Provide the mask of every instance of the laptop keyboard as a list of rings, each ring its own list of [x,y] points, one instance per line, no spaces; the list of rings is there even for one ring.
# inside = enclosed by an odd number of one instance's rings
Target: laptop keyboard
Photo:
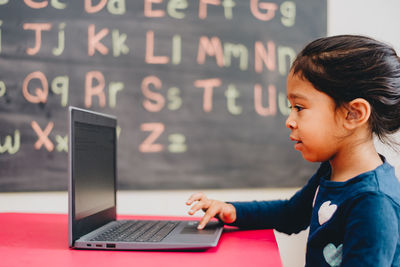
[[[102,241],[125,242],[159,242],[163,240],[179,223],[174,221],[136,221],[119,221],[116,225],[97,236],[90,241]]]

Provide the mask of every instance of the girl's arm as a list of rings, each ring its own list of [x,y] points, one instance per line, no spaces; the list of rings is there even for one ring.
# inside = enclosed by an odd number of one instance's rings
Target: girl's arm
[[[262,201],[244,202],[224,202],[207,198],[207,196],[202,193],[193,194],[186,203],[189,206],[193,205],[188,213],[191,215],[195,214],[198,210],[202,209],[205,213],[199,224],[198,229],[203,229],[211,218],[216,217],[224,223],[244,228],[273,228],[277,230],[288,234],[297,233],[309,227],[314,197],[319,184],[320,178],[330,170],[329,162],[321,163],[320,168],[311,178],[305,187],[298,191],[293,197],[288,200]]]
[[[329,163],[323,163],[317,172],[302,189],[297,192],[293,197],[288,200],[262,201],[244,202],[230,202],[235,207],[237,220],[232,225],[245,228],[273,228],[277,230],[288,234],[297,233],[305,229],[309,226],[311,217],[313,201],[321,176],[327,172],[329,168]]]
[[[342,266],[372,266],[376,267],[385,266],[392,266],[399,237],[398,220],[398,211],[395,210],[390,198],[380,193],[366,193],[359,196],[349,207],[347,211],[347,216],[345,233],[343,247]]]

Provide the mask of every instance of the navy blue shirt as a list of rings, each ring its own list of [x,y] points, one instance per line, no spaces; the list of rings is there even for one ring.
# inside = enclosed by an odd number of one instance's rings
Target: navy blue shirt
[[[400,184],[395,175],[394,168],[383,159],[384,163],[374,170],[359,175],[345,182],[336,182],[330,181],[331,170],[329,162],[322,163],[320,167],[304,187],[288,200],[241,202],[230,202],[236,207],[237,219],[232,225],[245,228],[273,228],[279,231],[289,234],[300,232],[309,226],[310,230],[307,242],[306,266],[400,266]]]

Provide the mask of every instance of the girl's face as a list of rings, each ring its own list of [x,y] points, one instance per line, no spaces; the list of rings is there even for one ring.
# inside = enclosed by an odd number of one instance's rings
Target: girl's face
[[[336,113],[341,111],[335,109],[335,103],[331,97],[324,93],[315,89],[311,83],[297,75],[293,75],[292,71],[287,78],[287,96],[291,105],[291,111],[286,121],[286,126],[291,130],[290,139],[296,142],[294,148],[300,151],[305,159],[312,162],[322,162],[332,159],[338,152],[342,138],[344,129],[340,125]]]

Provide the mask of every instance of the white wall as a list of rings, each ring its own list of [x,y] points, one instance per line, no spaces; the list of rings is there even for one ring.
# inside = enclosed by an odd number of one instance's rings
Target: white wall
[[[392,44],[400,55],[400,36],[399,32],[400,20],[400,0],[382,0],[378,2],[374,0],[328,0],[328,35],[345,34],[364,34]],[[134,191],[118,193],[118,214],[153,214],[186,216],[187,207],[183,204],[192,192],[188,191]],[[27,212],[38,212],[67,213],[67,194],[63,192],[53,192],[51,193],[14,193],[0,194],[0,212],[12,211]],[[223,200],[254,200],[284,198],[290,197],[297,189],[244,189],[242,190],[209,190],[205,192],[212,197]],[[305,243],[307,232],[305,231],[297,235],[289,236],[277,233],[278,244],[280,248],[282,259],[285,267],[291,267],[304,266]],[[387,147],[377,143],[378,148],[396,168],[398,176],[400,177],[400,154],[393,151]],[[396,137],[400,143],[400,132]]]
[[[328,35],[347,34],[363,34],[391,44],[393,45],[399,55],[400,49],[400,36],[398,27],[400,26],[400,19],[399,15],[400,11],[400,0],[382,0],[378,1],[372,0],[328,0]]]

